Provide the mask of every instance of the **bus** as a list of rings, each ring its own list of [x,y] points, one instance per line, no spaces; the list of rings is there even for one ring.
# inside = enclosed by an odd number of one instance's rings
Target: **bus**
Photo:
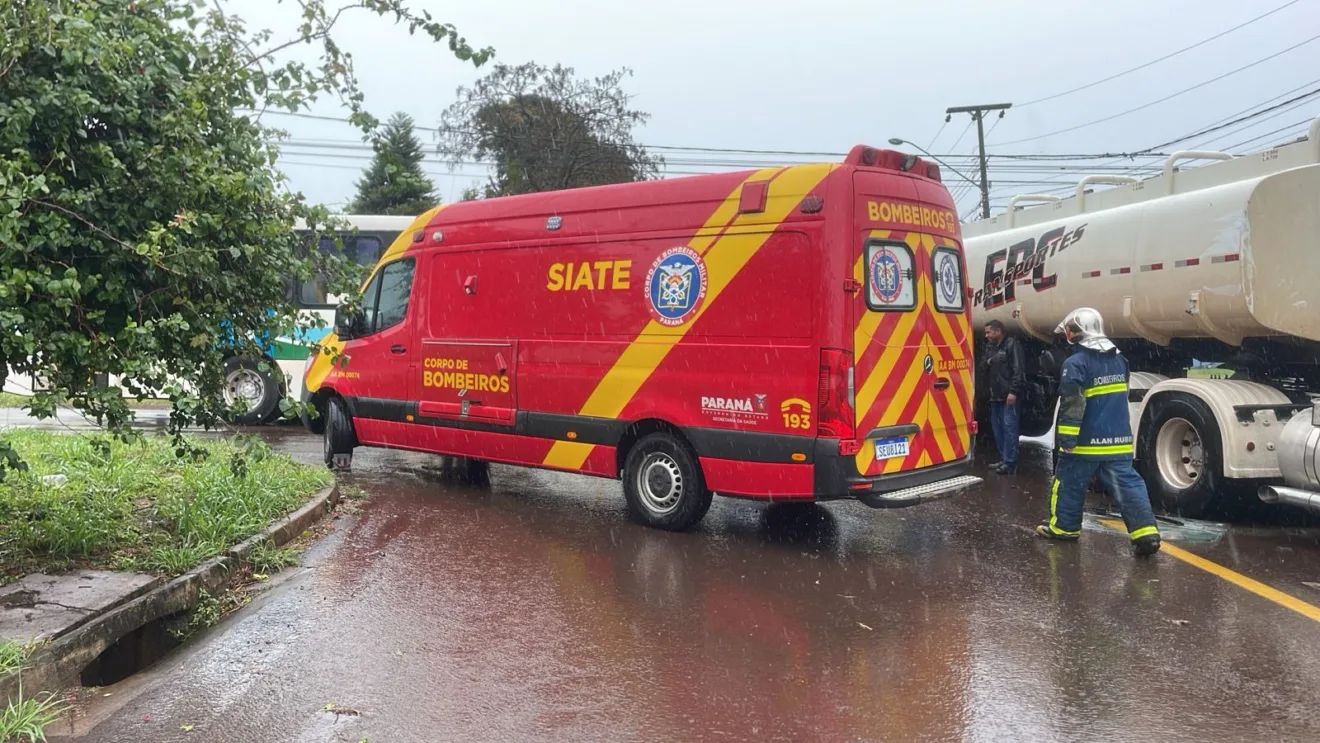
[[[312,348],[330,332],[339,298],[327,291],[325,279],[319,277],[311,280],[287,282],[288,299],[296,305],[303,318],[318,316],[325,320],[325,327],[301,330],[266,343],[261,358],[249,358],[232,355],[225,359],[223,395],[227,404],[234,407],[240,399],[246,403],[244,413],[235,415],[233,422],[242,425],[259,425],[272,422],[281,417],[280,401],[284,398],[300,399],[303,367]],[[335,219],[346,226],[333,236],[323,234],[316,249],[327,253],[338,250],[335,237],[342,243],[345,256],[364,267],[374,266],[386,250],[414,220],[413,216],[339,215]],[[16,374],[10,369],[3,391],[28,397],[45,386],[26,375]],[[309,243],[313,234],[300,219],[294,230]],[[119,384],[118,376],[110,375],[101,379],[104,384]]]
[[[286,397],[296,400],[301,396],[303,368],[309,354],[331,331],[340,297],[329,293],[323,276],[301,281],[289,280],[287,297],[299,310],[302,319],[321,317],[325,322],[323,327],[302,329],[274,339],[265,346],[263,358],[228,357],[225,362],[223,393],[227,404],[234,406],[241,400],[245,403],[245,412],[235,416],[234,422],[243,425],[257,425],[269,423],[281,417],[280,401]],[[323,233],[315,249],[327,253],[343,251],[342,256],[364,267],[374,267],[386,250],[413,221],[414,216],[354,215],[339,215],[334,218],[347,226],[334,235]],[[310,244],[313,235],[303,220],[298,220],[294,231]]]

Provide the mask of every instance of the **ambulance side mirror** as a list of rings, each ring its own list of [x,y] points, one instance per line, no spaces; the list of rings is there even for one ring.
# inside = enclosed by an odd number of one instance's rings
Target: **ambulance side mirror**
[[[336,312],[334,331],[339,340],[350,340],[358,336],[362,323],[363,318],[360,311],[351,311],[346,308]]]

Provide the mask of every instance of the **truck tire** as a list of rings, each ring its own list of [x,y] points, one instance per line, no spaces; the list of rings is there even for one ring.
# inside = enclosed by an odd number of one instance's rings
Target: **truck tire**
[[[630,514],[634,520],[645,525],[671,531],[684,531],[700,522],[711,506],[712,494],[706,487],[703,474],[695,456],[683,441],[666,432],[656,432],[643,437],[629,452],[624,469],[624,491]]]
[[[332,470],[336,468],[335,461],[337,456],[347,455],[350,459],[357,442],[351,418],[342,399],[337,397],[331,397],[325,404],[325,421],[323,437],[323,458],[326,466]]]
[[[224,386],[222,392],[226,403],[232,407],[242,400],[247,404],[244,413],[230,415],[231,423],[248,426],[263,425],[279,412],[279,403],[282,396],[282,386],[277,376],[270,371],[262,371],[261,364],[273,366],[273,362],[263,362],[259,360],[233,357],[224,363]]]
[[[1171,393],[1160,397],[1151,403],[1142,421],[1135,465],[1147,483],[1153,501],[1167,512],[1190,518],[1200,518],[1229,511],[1241,488],[1222,474],[1222,436],[1216,419],[1206,404],[1195,396],[1184,393]]]

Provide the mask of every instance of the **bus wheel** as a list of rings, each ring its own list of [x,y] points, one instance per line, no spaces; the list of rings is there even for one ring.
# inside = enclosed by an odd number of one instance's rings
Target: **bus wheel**
[[[1140,440],[1135,464],[1147,482],[1152,499],[1169,512],[1191,518],[1199,518],[1225,511],[1239,491],[1234,481],[1222,478],[1221,432],[1213,414],[1204,402],[1194,396],[1182,393],[1170,393],[1152,402],[1142,423]]]
[[[331,469],[346,469],[350,466],[353,449],[357,444],[351,418],[348,414],[343,400],[337,397],[331,397],[327,402],[325,408],[325,419],[323,439],[323,455],[326,466]]]
[[[232,416],[231,422],[240,425],[260,425],[268,421],[278,409],[281,392],[279,381],[272,373],[261,369],[262,363],[270,366],[273,362],[262,362],[254,359],[230,358],[225,362],[223,395],[227,406],[234,407],[242,401],[245,409],[243,413]]]
[[[685,443],[669,433],[659,432],[644,436],[629,453],[624,470],[624,491],[631,517],[643,524],[671,531],[682,531],[700,522],[710,507],[712,495],[705,485],[704,478],[696,458]]]

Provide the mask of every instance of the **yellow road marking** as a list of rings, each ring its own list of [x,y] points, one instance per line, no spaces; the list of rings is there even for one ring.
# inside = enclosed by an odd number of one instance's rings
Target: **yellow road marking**
[[[1164,542],[1161,546],[1161,551],[1179,560],[1217,576],[1248,591],[1320,623],[1320,608],[1303,601],[1211,561]],[[1101,519],[1103,525],[1126,535],[1127,531],[1125,525],[1120,521]]]

